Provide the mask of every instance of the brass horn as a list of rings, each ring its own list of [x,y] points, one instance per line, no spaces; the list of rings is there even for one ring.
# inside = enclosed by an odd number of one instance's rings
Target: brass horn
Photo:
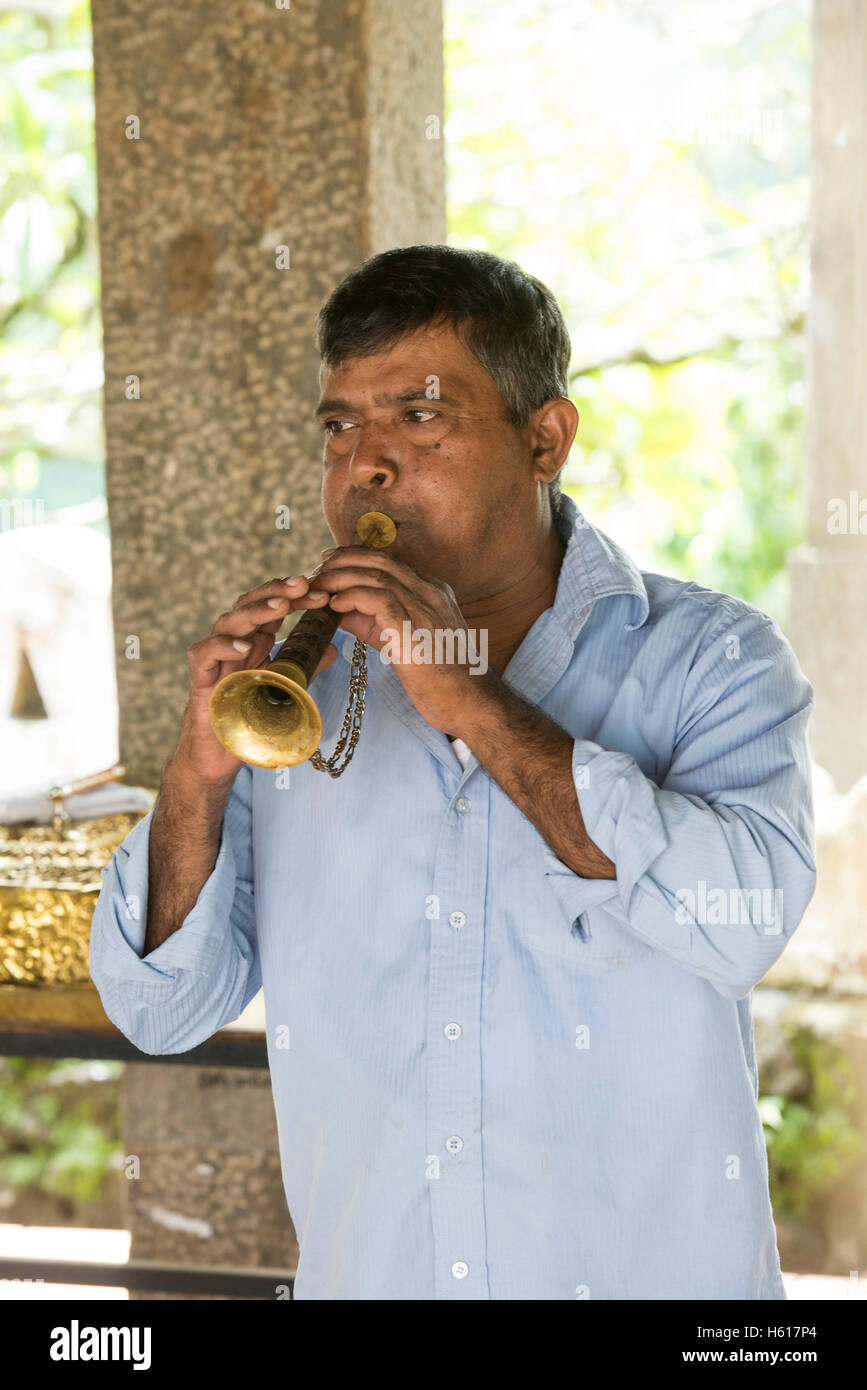
[[[305,611],[268,666],[234,672],[224,677],[213,690],[209,704],[209,716],[214,733],[226,749],[245,763],[267,768],[294,766],[309,760],[317,769],[338,777],[352,757],[360,729],[366,675],[365,644],[356,638],[350,677],[350,701],[337,749],[327,761],[317,751],[323,728],[320,713],[308,690],[313,673],[343,616],[328,605]],[[378,549],[385,548],[396,538],[395,522],[382,512],[366,512],[356,523],[363,546]],[[349,748],[344,764],[338,769],[335,764],[346,742],[353,720]]]

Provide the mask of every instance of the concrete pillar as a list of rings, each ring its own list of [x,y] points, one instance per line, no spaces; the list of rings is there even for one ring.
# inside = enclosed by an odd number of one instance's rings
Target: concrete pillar
[[[312,0],[280,7],[272,0],[242,0],[218,7],[200,0],[152,0],[144,7],[117,0],[93,0],[99,219],[105,363],[106,473],[111,530],[120,754],[132,781],[154,786],[175,742],[188,690],[187,649],[242,592],[267,578],[310,566],[330,539],[320,507],[321,435],[312,415],[318,393],[315,315],[336,281],[367,256],[392,246],[445,240],[441,5],[438,0]],[[132,1257],[235,1265],[284,1264],[294,1252],[280,1179],[270,1091],[251,1074],[148,1065],[128,1068],[124,1102],[126,1150],[144,1153],[141,1185],[129,1184]]]
[[[809,543],[790,557],[791,603],[790,633],[795,650],[818,696],[812,727],[812,750],[815,760],[833,775],[839,791],[847,791],[867,770],[867,636],[864,616],[867,611],[867,233],[863,217],[867,192],[867,10],[861,0],[813,0],[813,123],[812,154],[811,299],[809,313]]]
[[[132,1234],[131,1259],[174,1265],[275,1271],[273,1300],[285,1298],[285,1282],[277,1272],[294,1271],[299,1250],[283,1192],[278,1141],[269,1073],[265,1070],[132,1063],[126,1065],[120,1105],[124,1148],[123,1187],[126,1223]],[[136,1291],[129,1295],[134,1301],[175,1300],[179,1295]],[[230,1295],[206,1295],[231,1302]]]
[[[270,0],[215,6],[200,0],[154,0],[144,8],[112,0],[93,0],[95,87],[105,365],[106,474],[111,529],[121,757],[134,780],[154,785],[175,738],[189,685],[185,651],[246,588],[314,561],[330,539],[320,508],[321,434],[313,417],[318,362],[313,342],[315,315],[333,285],[365,256],[392,246],[445,239],[443,143],[434,121],[442,121],[442,29],[440,0],[321,0],[280,9]]]

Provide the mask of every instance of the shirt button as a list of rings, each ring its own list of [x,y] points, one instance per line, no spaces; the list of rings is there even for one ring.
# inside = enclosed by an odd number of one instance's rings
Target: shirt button
[[[445,1026],[444,1031],[445,1036],[450,1040],[457,1040],[461,1035],[462,1031],[461,1026],[457,1023],[450,1023]]]
[[[462,1261],[457,1261],[452,1265],[451,1270],[454,1277],[460,1279],[466,1277],[469,1272],[468,1265]]]
[[[449,917],[449,923],[455,928],[459,928],[466,924],[467,918],[465,914],[461,911],[453,911]]]
[[[457,811],[462,814],[467,813],[471,807],[471,800],[465,796],[461,796],[456,801],[455,806]]]
[[[453,1153],[459,1153],[463,1147],[463,1141],[460,1136],[452,1135],[445,1142],[445,1146],[448,1152]]]

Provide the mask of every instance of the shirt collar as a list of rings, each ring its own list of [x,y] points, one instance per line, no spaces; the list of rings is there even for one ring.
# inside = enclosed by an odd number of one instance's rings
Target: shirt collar
[[[568,494],[563,493],[553,522],[567,546],[561,567],[553,610],[554,616],[573,642],[589,611],[598,599],[624,593],[634,597],[633,621],[625,624],[626,630],[633,630],[643,625],[649,614],[649,600],[642,576],[631,557],[606,534],[591,524]]]

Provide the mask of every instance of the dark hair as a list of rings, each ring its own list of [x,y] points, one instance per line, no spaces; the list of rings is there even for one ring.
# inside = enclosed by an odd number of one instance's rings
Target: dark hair
[[[456,329],[466,323],[465,344],[496,383],[505,402],[510,423],[518,429],[526,425],[531,413],[553,397],[568,396],[568,371],[572,345],[559,307],[549,288],[514,262],[486,252],[431,243],[391,249],[367,259],[334,289],[317,317],[317,345],[324,367],[337,368],[349,357],[380,351],[406,334],[442,321]],[[558,473],[548,486],[552,516],[556,514],[561,492]]]

